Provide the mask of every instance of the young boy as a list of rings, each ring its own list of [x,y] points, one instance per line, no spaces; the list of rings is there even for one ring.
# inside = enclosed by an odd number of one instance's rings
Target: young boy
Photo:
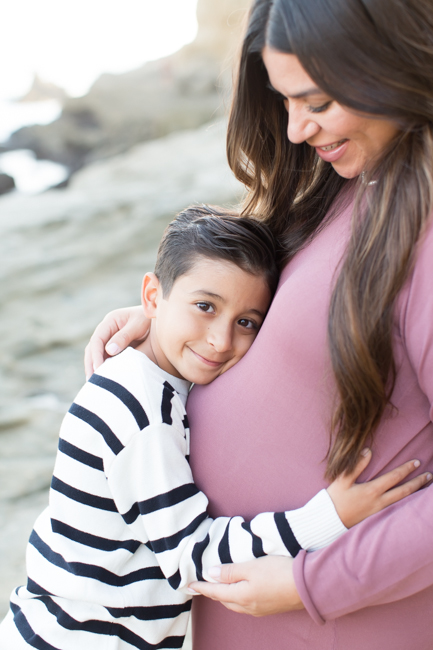
[[[190,382],[207,384],[238,362],[251,346],[263,321],[278,281],[274,242],[266,227],[253,219],[238,218],[206,207],[188,209],[168,226],[159,249],[155,272],[145,274],[142,295],[143,308],[151,323],[149,335],[141,345],[105,362],[84,386],[63,421],[48,508],[37,519],[27,550],[28,583],[11,594],[11,611],[0,627],[0,649],[8,650],[32,647],[42,650],[149,649],[182,648],[192,600],[185,590],[190,582],[207,577],[206,569],[224,562],[245,561],[268,554],[295,555],[301,547],[312,550],[326,546],[346,530],[327,491],[320,492],[304,508],[286,513],[264,513],[246,523],[241,517],[210,519],[207,515],[207,498],[195,487],[188,462],[189,431],[185,408]],[[353,523],[367,516],[345,490],[344,498],[349,505]],[[335,481],[334,500],[341,490]]]

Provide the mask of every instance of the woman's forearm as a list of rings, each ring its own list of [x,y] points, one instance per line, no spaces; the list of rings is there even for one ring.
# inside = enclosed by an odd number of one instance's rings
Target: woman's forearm
[[[369,518],[349,531],[330,546],[314,553],[301,552],[294,561],[294,577],[297,588],[306,608],[317,623],[333,619],[369,606],[387,603],[403,599],[433,585],[433,547],[432,543],[433,525],[431,515],[433,507],[433,487],[425,489]]]

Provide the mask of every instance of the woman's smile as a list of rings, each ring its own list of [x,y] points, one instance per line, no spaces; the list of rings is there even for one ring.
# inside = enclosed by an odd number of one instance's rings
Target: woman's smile
[[[327,162],[333,163],[338,161],[346,152],[349,140],[344,139],[330,145],[320,146],[315,145],[316,152],[318,156]]]

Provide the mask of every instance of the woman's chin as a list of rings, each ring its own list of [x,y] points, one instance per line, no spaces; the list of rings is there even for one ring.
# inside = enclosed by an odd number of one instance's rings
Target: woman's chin
[[[357,165],[351,166],[337,163],[332,164],[332,165],[337,174],[344,178],[348,179],[352,179],[357,177],[361,174],[363,170],[361,166]]]
[[[367,160],[362,156],[350,156],[346,155],[340,159],[332,163],[331,163],[335,171],[342,177],[348,179],[356,178],[365,170],[368,165]]]

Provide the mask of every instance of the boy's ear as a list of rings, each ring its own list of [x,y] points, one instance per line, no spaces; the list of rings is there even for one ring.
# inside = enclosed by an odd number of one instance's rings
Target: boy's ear
[[[142,288],[142,303],[145,315],[149,319],[155,318],[156,314],[156,309],[162,289],[159,281],[156,275],[151,272],[147,272],[143,279]]]

